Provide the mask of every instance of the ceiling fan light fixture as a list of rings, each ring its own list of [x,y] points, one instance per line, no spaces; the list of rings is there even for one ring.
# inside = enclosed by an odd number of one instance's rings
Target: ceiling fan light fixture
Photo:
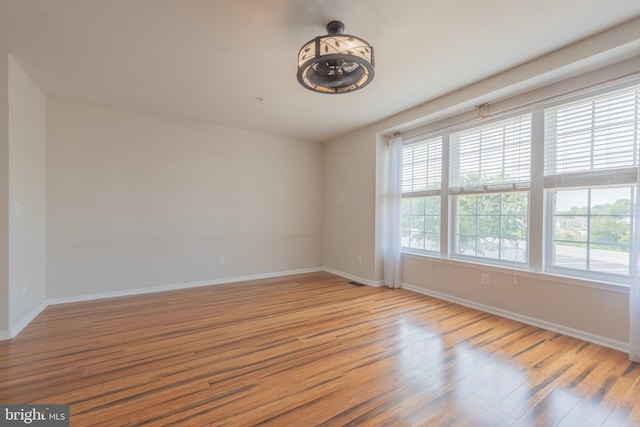
[[[322,93],[334,94],[350,92],[360,89],[369,84],[374,76],[374,56],[373,47],[367,42],[361,38],[344,33],[344,24],[339,21],[330,21],[326,27],[328,35],[319,36],[308,42],[300,49],[298,56],[298,68],[297,77],[299,82],[307,89]]]

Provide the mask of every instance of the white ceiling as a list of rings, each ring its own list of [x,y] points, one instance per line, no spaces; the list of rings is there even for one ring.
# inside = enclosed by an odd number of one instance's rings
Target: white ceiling
[[[415,106],[488,77],[636,17],[640,16],[640,0],[442,0],[438,1],[412,0],[0,0],[0,49],[9,52],[48,95],[70,97],[106,105],[165,114],[316,141],[324,141]],[[361,91],[338,95],[317,94],[301,87],[296,79],[297,51],[308,40],[325,33],[325,23],[335,19],[345,22],[346,32],[364,38],[375,47],[376,75],[372,83]]]

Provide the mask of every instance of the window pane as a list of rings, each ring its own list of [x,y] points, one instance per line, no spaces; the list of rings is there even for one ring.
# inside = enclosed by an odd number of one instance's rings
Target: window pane
[[[401,216],[401,231],[402,229],[401,238],[401,243],[402,247],[410,247],[410,223],[411,203],[411,199],[402,199],[402,203],[401,208],[402,209]]]
[[[478,216],[478,234],[481,236],[485,236],[500,237],[500,215],[488,216]]]
[[[424,237],[424,233],[420,232],[411,232],[410,246],[411,248],[420,249],[424,249],[425,247]]]
[[[506,193],[502,195],[502,205],[501,207],[503,215],[508,215],[522,217],[527,217],[527,193]]]
[[[487,195],[482,195],[478,196],[478,213],[482,215],[495,215],[500,213],[501,203],[501,194],[489,194]]]
[[[477,256],[489,258],[500,259],[499,246],[499,239],[492,237],[478,237],[477,252]]]
[[[606,216],[601,215],[597,216],[591,216],[590,223],[591,243],[610,244],[612,250],[616,250],[615,248],[620,245],[624,246],[628,245],[630,238],[629,216]]]
[[[568,242],[580,242],[587,243],[587,232],[588,216],[571,216],[557,215],[555,218],[555,229],[554,240]]]
[[[429,197],[424,199],[425,203],[425,214],[430,215],[435,215],[439,217],[441,213],[440,210],[441,201],[440,197]]]
[[[554,241],[563,242],[587,242],[588,218],[589,193],[588,190],[564,190],[562,191],[556,191],[554,197],[556,210],[554,216]]]
[[[477,215],[477,195],[470,195],[468,196],[457,196],[457,209],[458,215]]]
[[[510,238],[521,239],[526,239],[527,225],[527,216],[502,216],[502,227],[501,236]]]
[[[403,198],[402,203],[402,234],[401,241],[402,247],[406,248],[430,251],[439,251],[440,243],[440,196],[433,196],[429,197],[421,197]]]
[[[565,214],[569,215],[576,214],[586,214],[589,201],[589,193],[587,189],[581,190],[565,190],[556,192],[555,198],[556,210],[556,214]]]
[[[560,242],[554,242],[555,264],[556,266],[575,269],[586,269],[587,265],[587,244],[575,244]]]
[[[458,230],[458,234],[463,235],[476,235],[477,231],[476,230],[476,226],[477,216],[468,216],[458,216],[458,222],[457,220]]]
[[[622,247],[616,248],[609,245],[604,245],[592,244],[590,247],[590,270],[614,274],[621,274],[625,275],[629,273],[629,252]]]
[[[440,236],[439,232],[437,233],[425,233],[425,250],[435,251],[439,251],[440,249]]]
[[[466,235],[458,235],[456,243],[457,249],[457,253],[466,255],[475,256],[476,254],[476,236]]]
[[[521,262],[526,262],[527,256],[526,240],[510,239],[501,239],[501,258],[505,260]]]
[[[554,266],[613,274],[628,275],[632,217],[632,209],[635,187],[631,186],[603,187],[572,190],[555,190],[554,224],[553,237],[555,252],[550,262]]]
[[[522,192],[457,196],[456,231],[457,229],[456,250],[457,254],[512,261],[527,262],[527,235],[528,225],[527,209],[528,193]]]
[[[595,188],[591,190],[591,198],[592,214],[616,214],[629,216],[631,213],[631,198],[630,187],[623,187],[621,188]]]
[[[424,232],[424,216],[411,216],[411,222],[410,226],[412,231]]]
[[[410,204],[411,208],[411,215],[424,215],[425,209],[425,202],[424,198],[413,198],[411,199],[407,199]]]
[[[440,217],[438,216],[426,216],[425,219],[425,231],[429,233],[438,234],[439,236],[440,230]]]

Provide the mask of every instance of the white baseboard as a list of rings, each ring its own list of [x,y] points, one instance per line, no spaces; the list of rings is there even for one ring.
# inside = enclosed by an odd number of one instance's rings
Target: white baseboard
[[[572,337],[627,353],[629,352],[629,347],[628,343],[623,342],[568,327],[517,313],[505,310],[479,303],[461,298],[438,292],[407,284],[403,284],[402,288],[418,293],[444,300],[514,320],[544,329]]]
[[[343,277],[350,280],[370,286],[377,287],[382,286],[384,283],[381,281],[373,281],[357,276],[346,273],[328,268],[324,267],[323,271]]]
[[[52,305],[76,302],[88,301],[109,298],[128,296],[167,291],[185,289],[197,287],[218,285],[245,281],[271,278],[299,274],[323,271],[325,269],[321,267],[301,269],[253,275],[232,277],[220,279],[192,282],[133,289],[68,297],[55,298],[48,300],[48,304]]]
[[[0,341],[5,340],[11,339],[17,336],[29,323],[45,309],[48,305],[47,301],[43,301],[42,303],[37,306],[34,310],[21,320],[18,324],[11,328],[7,331],[0,331]]]
[[[16,325],[12,328],[10,328],[10,335],[13,337],[17,336],[27,325],[45,309],[48,305],[46,300],[42,302]]]

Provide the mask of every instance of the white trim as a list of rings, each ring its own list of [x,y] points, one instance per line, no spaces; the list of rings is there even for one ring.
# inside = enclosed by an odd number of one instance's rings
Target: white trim
[[[36,317],[48,306],[48,301],[44,301],[39,305],[30,313],[25,317],[16,325],[8,330],[0,331],[0,341],[7,340],[14,338]]]
[[[336,275],[340,276],[344,278],[374,287],[379,287],[384,285],[384,281],[373,281],[357,276],[346,273],[329,268],[325,267],[323,271]]]
[[[48,304],[52,305],[95,300],[117,297],[139,295],[143,294],[176,290],[233,283],[245,281],[263,279],[300,274],[325,271],[322,267],[309,268],[244,276],[239,276],[212,280],[182,283],[142,288],[83,295],[77,296],[56,298],[48,300]]]
[[[45,300],[38,305],[34,310],[25,317],[16,325],[9,330],[10,337],[12,338],[16,336],[36,317],[48,306],[48,302]]]
[[[568,327],[536,318],[516,313],[446,294],[403,283],[402,288],[414,292],[437,298],[482,311],[517,321],[551,331],[617,350],[626,353],[630,352],[628,343],[593,334]]]

